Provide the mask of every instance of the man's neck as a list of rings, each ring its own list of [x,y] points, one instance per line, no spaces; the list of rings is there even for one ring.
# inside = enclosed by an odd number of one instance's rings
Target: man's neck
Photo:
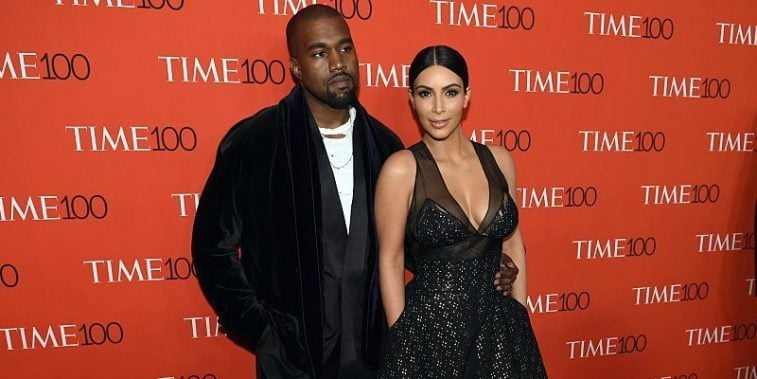
[[[349,108],[341,109],[335,109],[323,103],[310,94],[306,89],[303,93],[307,104],[311,112],[318,127],[323,128],[335,128],[343,124],[349,120]]]

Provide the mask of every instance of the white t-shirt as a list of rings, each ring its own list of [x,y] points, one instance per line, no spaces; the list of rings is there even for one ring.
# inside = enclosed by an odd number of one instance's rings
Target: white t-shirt
[[[353,128],[356,115],[356,108],[350,108],[348,121],[336,128],[319,128],[325,148],[336,183],[347,231],[349,232],[352,201],[353,197],[354,183],[353,133]],[[338,135],[343,134],[343,138],[332,138],[326,136],[330,135]]]

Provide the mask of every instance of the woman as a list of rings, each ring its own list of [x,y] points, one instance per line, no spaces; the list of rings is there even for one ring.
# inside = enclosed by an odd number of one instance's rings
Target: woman
[[[421,142],[393,155],[385,162],[378,180],[376,198],[376,219],[380,248],[379,259],[381,292],[390,332],[383,353],[380,378],[545,378],[546,374],[526,309],[526,270],[525,251],[518,227],[518,214],[513,200],[516,190],[513,161],[505,149],[484,146],[465,139],[460,123],[471,96],[465,60],[456,50],[445,46],[433,46],[421,50],[412,62],[409,73],[411,103],[424,132]],[[498,295],[492,281],[503,253],[507,251],[520,271],[513,285],[512,298]],[[404,266],[412,270],[415,278],[404,288]]]

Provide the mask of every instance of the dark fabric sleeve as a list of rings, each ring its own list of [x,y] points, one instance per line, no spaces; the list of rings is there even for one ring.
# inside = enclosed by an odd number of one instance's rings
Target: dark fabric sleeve
[[[230,131],[219,146],[215,163],[201,195],[194,223],[192,238],[192,254],[200,286],[207,299],[218,315],[220,323],[229,337],[238,344],[252,351],[265,328],[269,323],[265,306],[259,298],[256,289],[249,284],[255,280],[246,276],[239,257],[239,250],[244,220],[242,216],[245,203],[244,182],[241,175],[245,148],[249,138],[244,131],[246,125],[240,124]]]
[[[382,163],[388,156],[397,151],[404,149],[404,145],[398,135],[380,121],[372,116],[368,116],[369,119],[378,139],[378,143],[384,151],[385,155],[382,159]]]
[[[398,135],[393,132],[392,130],[385,126],[384,127],[387,135],[388,143],[392,152],[392,153],[400,150],[404,149],[404,145]]]

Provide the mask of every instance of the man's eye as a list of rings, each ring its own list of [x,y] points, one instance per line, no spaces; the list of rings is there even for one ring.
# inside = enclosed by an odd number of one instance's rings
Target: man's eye
[[[318,58],[322,58],[326,56],[326,52],[321,51],[313,54],[314,57]]]

